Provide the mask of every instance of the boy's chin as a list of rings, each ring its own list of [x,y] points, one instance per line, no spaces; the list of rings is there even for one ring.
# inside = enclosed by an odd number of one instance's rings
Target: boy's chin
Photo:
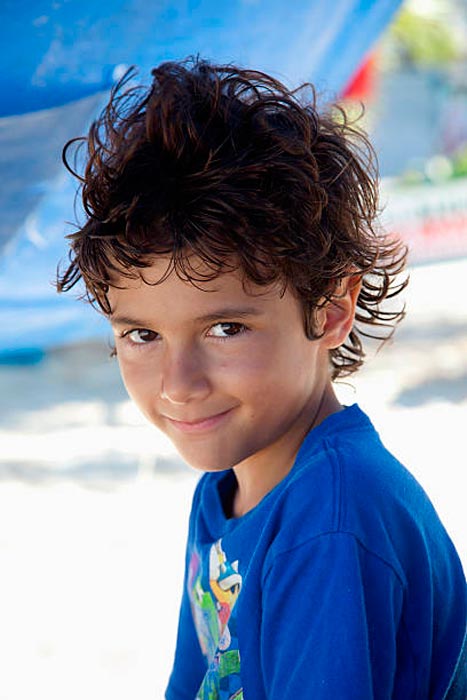
[[[185,458],[182,453],[181,456],[188,465],[190,467],[197,471],[204,472],[218,472],[227,470],[232,468],[233,465],[227,463],[219,462],[213,463],[196,460]]]
[[[224,455],[210,455],[194,454],[187,451],[177,449],[181,457],[187,465],[197,471],[204,472],[218,472],[227,470],[232,468],[235,465]]]
[[[190,445],[185,442],[174,440],[170,438],[172,443],[181,457],[188,466],[198,471],[205,472],[218,472],[231,469],[247,460],[251,455],[255,453],[256,444],[247,443],[246,441],[240,445],[235,445],[220,441],[213,441],[208,446],[204,440],[194,444],[194,440]]]

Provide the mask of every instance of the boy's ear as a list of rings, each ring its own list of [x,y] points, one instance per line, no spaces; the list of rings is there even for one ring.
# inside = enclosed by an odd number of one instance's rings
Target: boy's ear
[[[356,306],[362,283],[362,279],[361,275],[351,275],[341,280],[331,300],[321,309],[319,329],[323,335],[322,340],[327,349],[333,349],[338,347],[344,343],[351,330],[354,320],[356,310]]]

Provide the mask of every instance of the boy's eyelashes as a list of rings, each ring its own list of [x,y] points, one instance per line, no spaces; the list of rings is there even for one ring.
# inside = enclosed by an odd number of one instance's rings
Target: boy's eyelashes
[[[247,332],[250,329],[243,323],[227,321],[221,321],[210,326],[205,335],[208,337],[213,337],[220,340],[231,338]],[[121,331],[118,336],[121,339],[126,339],[133,344],[138,345],[143,345],[155,341],[161,337],[158,332],[144,328],[138,328]]]
[[[207,335],[212,337],[221,338],[232,337],[243,333],[249,330],[248,327],[241,323],[235,322],[219,322],[210,327],[209,331],[210,331]]]
[[[157,338],[159,334],[155,332],[148,329],[134,329],[125,331],[120,334],[120,338],[124,339],[127,338],[134,344],[145,344],[153,341]]]

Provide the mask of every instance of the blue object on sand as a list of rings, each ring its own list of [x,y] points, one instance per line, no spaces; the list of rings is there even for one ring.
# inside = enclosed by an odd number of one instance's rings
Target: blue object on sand
[[[76,221],[73,205],[75,187],[61,165],[61,148],[69,138],[83,133],[106,99],[110,87],[128,65],[137,65],[142,83],[150,81],[150,68],[164,60],[181,59],[194,54],[220,62],[232,62],[264,70],[293,86],[308,79],[332,98],[341,92],[399,6],[401,0],[334,0],[331,10],[323,0],[297,0],[292,4],[285,0],[184,0],[114,0],[67,2],[60,0],[28,0],[22,3],[6,0],[2,5],[0,32],[2,71],[0,82],[0,179],[0,352],[18,352],[18,360],[25,349],[45,348],[106,335],[106,327],[86,305],[77,303],[72,295],[57,295],[52,284],[59,260],[67,257],[67,246],[63,236],[74,229],[65,222]]]

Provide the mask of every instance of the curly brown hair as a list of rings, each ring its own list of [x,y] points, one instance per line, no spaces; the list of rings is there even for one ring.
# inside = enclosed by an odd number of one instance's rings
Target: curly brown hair
[[[314,89],[308,82],[293,91],[266,73],[191,58],[181,62],[166,62],[152,70],[153,82],[149,89],[131,84],[135,71],[129,71],[113,90],[105,110],[91,126],[87,137],[74,139],[64,146],[64,164],[81,182],[81,196],[88,221],[71,236],[70,264],[57,278],[58,291],[67,291],[83,278],[87,299],[107,315],[111,313],[107,293],[116,278],[136,276],[159,255],[169,256],[171,270],[194,284],[216,277],[236,262],[247,278],[262,286],[279,280],[292,289],[302,303],[306,336],[311,340],[317,337],[314,330],[315,309],[324,302],[336,300],[339,283],[351,274],[363,277],[354,326],[344,345],[330,351],[333,379],[353,373],[363,362],[364,354],[361,336],[386,338],[403,315],[403,310],[383,310],[380,302],[399,293],[407,281],[397,278],[405,263],[406,249],[399,241],[385,237],[377,227],[378,183],[375,154],[366,136],[348,119],[343,109],[335,106],[318,111]],[[84,175],[79,175],[69,159],[70,146],[87,145]],[[193,255],[205,262],[203,277],[190,265]],[[381,337],[376,328],[386,329]]]

